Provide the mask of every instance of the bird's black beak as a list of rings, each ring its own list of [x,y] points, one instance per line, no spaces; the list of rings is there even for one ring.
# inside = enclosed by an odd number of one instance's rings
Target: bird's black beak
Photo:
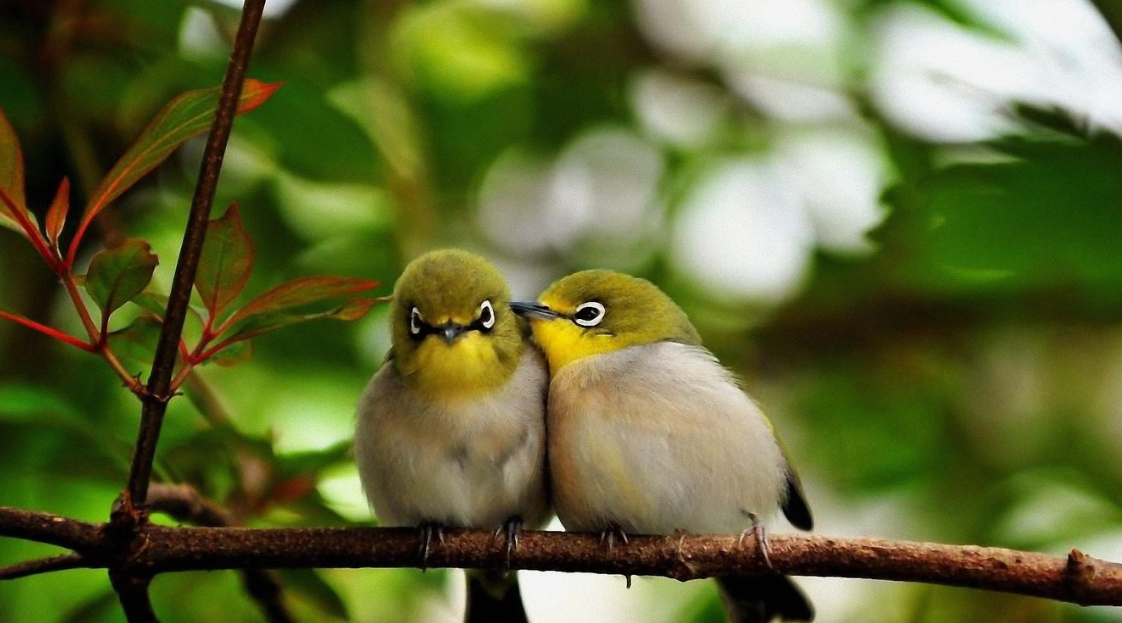
[[[448,344],[452,344],[458,337],[466,331],[466,327],[453,323],[449,323],[437,328],[438,333]]]
[[[529,319],[553,319],[560,318],[561,314],[558,313],[546,306],[535,302],[512,302],[508,304],[515,313]]]

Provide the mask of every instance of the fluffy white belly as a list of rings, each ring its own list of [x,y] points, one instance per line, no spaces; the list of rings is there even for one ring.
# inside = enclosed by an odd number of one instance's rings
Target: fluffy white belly
[[[667,534],[679,530],[697,533],[735,533],[751,525],[750,512],[766,519],[777,511],[785,484],[784,458],[762,414],[705,351],[676,344],[662,344],[631,348],[568,365],[551,383],[548,422],[551,466],[557,515],[568,530],[598,531],[613,523],[633,533]]]

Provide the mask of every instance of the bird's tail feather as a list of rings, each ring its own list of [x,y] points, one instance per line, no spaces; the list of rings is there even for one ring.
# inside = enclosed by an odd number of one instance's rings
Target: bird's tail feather
[[[777,574],[766,575],[744,575],[722,576],[717,579],[730,623],[769,623],[777,618],[787,621],[812,621],[814,617],[814,610],[808,599],[789,577]]]
[[[467,575],[467,606],[464,621],[468,623],[524,623],[528,621],[522,601],[516,574],[512,572],[506,572],[483,570],[468,570]]]

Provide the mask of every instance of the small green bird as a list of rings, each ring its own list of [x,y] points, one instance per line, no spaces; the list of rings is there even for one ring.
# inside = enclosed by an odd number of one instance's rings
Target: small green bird
[[[546,363],[529,343],[520,319],[509,310],[510,292],[500,272],[484,259],[460,250],[440,250],[423,255],[408,265],[395,286],[390,316],[393,345],[385,363],[367,384],[358,404],[354,452],[363,488],[381,525],[420,527],[422,539],[422,564],[427,557],[430,540],[444,527],[506,528],[508,550],[516,545],[520,527],[541,528],[550,517],[545,470],[545,404],[548,381]]]
[[[764,545],[760,520],[782,509],[794,526],[809,530],[813,522],[796,475],[765,416],[701,342],[700,337],[681,308],[649,281],[612,271],[592,270],[572,274],[552,284],[536,303],[511,303],[513,310],[530,319],[534,338],[547,356],[551,375],[547,419],[549,467],[555,511],[567,530],[649,534],[696,533],[740,533],[753,527]],[[733,621],[813,620],[813,608],[800,590],[784,575],[718,577]]]

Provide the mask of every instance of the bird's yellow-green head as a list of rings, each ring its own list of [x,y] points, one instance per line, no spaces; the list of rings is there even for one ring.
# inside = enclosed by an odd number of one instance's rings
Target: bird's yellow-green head
[[[700,344],[700,337],[683,310],[655,285],[644,279],[608,270],[587,270],[567,276],[555,282],[540,295],[538,303],[512,303],[512,309],[529,319],[535,340],[546,355],[553,374],[569,363],[590,356],[610,352],[626,347],[665,341]]]
[[[509,308],[509,289],[501,273],[483,258],[460,250],[440,250],[427,253],[409,264],[396,283],[391,311],[392,345],[391,360],[407,386],[438,399],[454,399],[493,390],[509,380],[518,366],[524,348],[522,331],[518,319]]]

